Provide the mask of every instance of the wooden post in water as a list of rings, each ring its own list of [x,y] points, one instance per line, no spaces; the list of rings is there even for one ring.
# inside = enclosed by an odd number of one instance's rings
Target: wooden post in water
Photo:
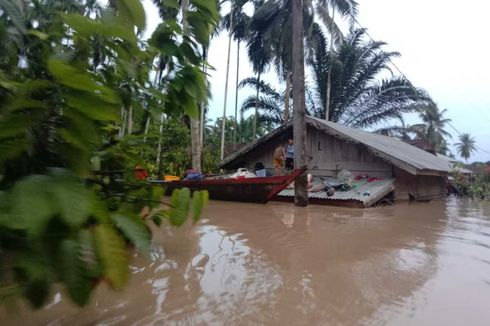
[[[306,168],[306,124],[305,101],[304,59],[303,32],[303,0],[293,0],[292,13],[292,46],[293,86],[293,120],[294,162],[295,168]],[[306,176],[306,172],[295,179],[295,205],[304,207],[308,205],[308,193]]]

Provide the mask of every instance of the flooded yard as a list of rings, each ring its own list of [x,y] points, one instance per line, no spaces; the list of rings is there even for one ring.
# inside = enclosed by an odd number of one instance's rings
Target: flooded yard
[[[7,325],[258,325],[489,325],[490,318],[490,203],[451,199],[431,203],[399,204],[389,207],[362,210],[319,206],[296,208],[290,204],[276,203],[261,205],[220,202],[211,202],[198,226],[188,226],[178,229],[167,227],[154,230],[154,245],[150,258],[135,256],[132,265],[133,274],[130,283],[123,292],[112,292],[103,287],[98,289],[87,307],[79,309],[68,302],[63,292],[53,293],[52,302],[40,311],[33,312],[24,307],[0,311],[0,324]]]

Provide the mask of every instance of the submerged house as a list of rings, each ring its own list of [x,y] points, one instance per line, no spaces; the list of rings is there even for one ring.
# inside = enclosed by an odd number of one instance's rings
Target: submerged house
[[[327,178],[336,176],[341,170],[348,170],[354,176],[366,176],[377,181],[373,183],[365,182],[357,186],[352,190],[329,197],[324,193],[310,193],[311,202],[328,201],[328,204],[347,204],[351,206],[367,207],[373,205],[390,193],[397,200],[426,200],[446,196],[447,175],[452,171],[452,165],[446,160],[395,138],[345,126],[340,124],[311,117],[307,117],[307,138],[308,172],[314,176]],[[273,151],[280,144],[285,144],[286,140],[292,136],[292,123],[288,122],[267,135],[251,143],[225,158],[219,165],[223,168],[229,170],[245,167],[252,169],[256,162],[262,162],[268,171],[273,173]],[[291,190],[284,190],[279,196],[289,197],[293,195]]]

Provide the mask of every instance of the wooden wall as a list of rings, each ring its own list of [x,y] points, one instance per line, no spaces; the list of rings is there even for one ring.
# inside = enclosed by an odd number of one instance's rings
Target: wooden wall
[[[447,178],[443,176],[430,176],[420,175],[414,176],[403,170],[395,168],[394,172],[395,180],[395,194],[396,200],[428,200],[438,198],[445,197],[447,193],[446,180]]]
[[[342,141],[334,137],[321,132],[311,127],[308,127],[307,142],[307,152],[310,156],[308,167],[311,174],[325,176],[336,176],[337,172],[344,169],[351,171],[353,175],[368,175],[374,177],[393,177],[393,166],[376,157],[368,152],[363,146]],[[281,143],[286,147],[287,135],[282,135],[276,137],[261,145],[245,156],[246,157],[239,166],[235,164],[234,168],[245,167],[252,169],[256,162],[262,162],[269,172],[273,173],[273,153],[275,148]]]
[[[308,148],[310,155],[310,160],[309,164],[310,172],[314,175],[318,175],[335,176],[339,170],[349,170],[354,175],[368,175],[372,177],[393,177],[393,169],[392,165],[371,154],[364,146],[343,141],[312,128],[308,132]]]

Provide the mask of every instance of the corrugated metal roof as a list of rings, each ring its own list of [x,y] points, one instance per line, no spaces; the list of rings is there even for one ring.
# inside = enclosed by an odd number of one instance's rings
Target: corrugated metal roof
[[[307,116],[306,118],[307,124],[342,140],[365,145],[373,154],[413,174],[446,174],[451,172],[452,168],[446,160],[402,141],[396,138],[374,133],[359,129],[349,127],[333,122]],[[253,142],[227,157],[219,163],[223,166],[246,154],[261,144],[278,135],[292,127],[292,123],[290,122],[272,131],[267,135]]]
[[[331,196],[327,196],[326,191],[316,192],[309,192],[309,198],[321,199],[327,201],[331,200],[354,201],[358,201],[362,203],[364,207],[368,207],[374,204],[388,194],[394,189],[394,179],[391,178],[369,182],[365,180],[361,180],[352,184],[353,188],[348,191],[337,191]],[[294,197],[294,189],[289,189],[289,188],[281,191],[277,196],[282,197]]]
[[[464,174],[471,174],[474,172],[470,170],[460,166],[457,164],[461,165],[464,163],[454,158],[438,153],[437,152],[436,156],[447,161],[451,169],[451,172],[459,173]]]

